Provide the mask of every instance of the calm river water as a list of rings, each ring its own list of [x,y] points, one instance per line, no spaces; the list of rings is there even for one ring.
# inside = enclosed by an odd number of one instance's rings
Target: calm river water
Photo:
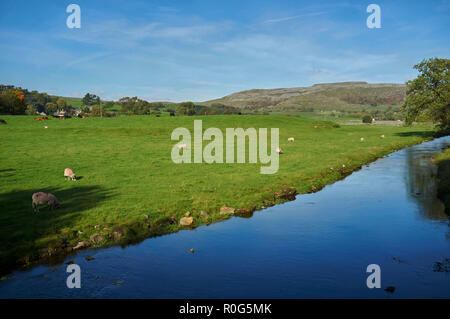
[[[232,218],[224,222],[147,240],[133,246],[84,251],[66,261],[72,260],[81,267],[81,289],[67,289],[66,284],[66,263],[55,266],[38,266],[26,271],[15,271],[12,278],[0,282],[0,298],[14,297],[113,298],[122,297],[145,298],[254,298],[267,297],[304,298],[314,297],[323,298],[348,297],[367,298],[450,297],[450,272],[445,272],[445,262],[450,259],[450,222],[435,194],[435,168],[429,157],[450,143],[450,137],[445,137],[393,153],[314,194],[298,195],[297,200],[256,212],[252,218]],[[378,264],[381,268],[381,289],[368,289],[366,267],[370,264]],[[395,291],[390,293],[383,290],[389,286],[395,286]],[[87,261],[85,256],[93,256],[95,260]],[[193,254],[188,251],[192,248],[196,249]]]

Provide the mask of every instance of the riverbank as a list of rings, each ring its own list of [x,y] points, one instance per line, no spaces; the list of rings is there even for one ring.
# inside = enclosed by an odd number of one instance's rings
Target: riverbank
[[[438,196],[444,204],[446,213],[450,215],[450,148],[445,150],[445,151],[434,156],[434,158],[438,166],[438,174],[437,172],[438,180]]]
[[[2,186],[0,193],[2,212],[0,217],[1,267],[3,273],[19,267],[26,267],[39,262],[57,262],[80,249],[130,244],[148,238],[221,221],[234,216],[249,217],[256,210],[294,199],[296,194],[316,192],[326,185],[343,178],[363,165],[394,151],[432,138],[432,128],[425,126],[401,127],[351,126],[340,127],[333,123],[292,117],[270,116],[219,116],[160,118],[145,116],[59,120],[52,119],[43,124],[25,116],[6,116],[8,124],[0,127],[0,135],[4,141],[0,175]],[[194,119],[203,119],[203,128],[216,127],[224,131],[228,127],[280,128],[280,145],[283,150],[278,174],[260,175],[260,164],[174,164],[169,156],[175,141],[170,140],[171,132],[178,127],[184,127],[192,131]],[[30,196],[38,190],[55,194],[61,203],[61,208],[53,211],[43,208],[39,214],[32,213]],[[75,182],[63,180],[63,170],[69,166],[81,178]],[[180,225],[180,219],[192,216],[192,224],[186,226]],[[295,137],[295,142],[287,142],[288,137]]]

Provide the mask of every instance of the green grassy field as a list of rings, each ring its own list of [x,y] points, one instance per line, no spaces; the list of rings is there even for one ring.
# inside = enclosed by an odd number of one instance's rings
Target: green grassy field
[[[2,270],[32,263],[47,257],[65,255],[80,241],[89,241],[94,232],[102,236],[92,247],[134,242],[152,236],[173,232],[180,229],[179,220],[188,210],[194,218],[193,227],[222,220],[230,217],[219,213],[220,207],[226,205],[238,209],[246,216],[256,209],[273,205],[286,200],[273,195],[278,191],[294,186],[299,194],[314,191],[341,178],[362,165],[390,152],[432,138],[432,128],[423,126],[406,127],[338,126],[333,123],[296,117],[227,115],[221,116],[180,117],[128,116],[113,118],[98,118],[34,121],[32,116],[1,116],[9,124],[0,126],[1,147],[0,158],[0,257]],[[203,119],[203,128],[216,127],[225,132],[226,127],[280,128],[280,144],[284,152],[280,157],[279,173],[272,175],[260,175],[260,164],[174,164],[171,159],[171,149],[176,142],[170,139],[172,130],[177,127],[185,127],[192,131],[194,119]],[[31,195],[38,190],[55,194],[61,203],[61,208],[53,211],[44,208],[36,215],[31,209]],[[65,181],[62,171],[68,166],[81,178],[77,181]],[[295,143],[286,142],[289,136],[295,137]],[[208,212],[208,217],[200,217],[200,211]],[[120,236],[112,236],[115,230]],[[359,142],[362,136],[366,142]],[[386,139],[379,138],[382,133]]]
[[[287,111],[271,110],[273,111],[268,111],[269,115],[276,115],[293,116],[297,116],[310,119],[327,121],[338,122],[350,122],[361,123],[363,119],[359,118],[353,117],[346,115],[339,114],[339,116],[333,116],[329,114],[330,112],[326,113],[316,112],[304,112],[293,110]]]
[[[75,108],[81,108],[84,106],[82,100],[82,98],[66,97],[61,97],[66,100],[67,104]],[[120,105],[116,103],[111,107],[106,107],[106,101],[102,101],[102,105],[104,106],[106,111],[112,112],[116,112],[120,110],[121,106]]]
[[[434,157],[436,162],[438,166],[438,196],[443,202],[445,206],[446,212],[448,214],[450,214],[450,147],[443,152],[438,154]]]

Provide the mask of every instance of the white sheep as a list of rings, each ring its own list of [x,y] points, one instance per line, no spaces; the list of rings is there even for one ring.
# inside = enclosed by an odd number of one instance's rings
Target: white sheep
[[[384,139],[385,137],[384,133],[382,136],[381,134],[381,138]]]
[[[362,136],[360,139],[361,142],[364,142],[364,138]]]
[[[288,142],[294,142],[294,137],[289,137],[288,140]]]
[[[67,178],[72,179],[74,182],[76,179],[76,177],[72,170],[73,169],[67,168],[64,171],[64,177]]]
[[[279,147],[277,147],[276,151],[278,154],[282,154],[283,152],[281,148]]]

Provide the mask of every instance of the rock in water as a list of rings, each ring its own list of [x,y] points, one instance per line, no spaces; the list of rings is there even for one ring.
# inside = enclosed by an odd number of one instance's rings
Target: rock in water
[[[385,291],[391,293],[393,293],[395,291],[395,287],[391,286],[387,286],[389,287],[385,288]]]

